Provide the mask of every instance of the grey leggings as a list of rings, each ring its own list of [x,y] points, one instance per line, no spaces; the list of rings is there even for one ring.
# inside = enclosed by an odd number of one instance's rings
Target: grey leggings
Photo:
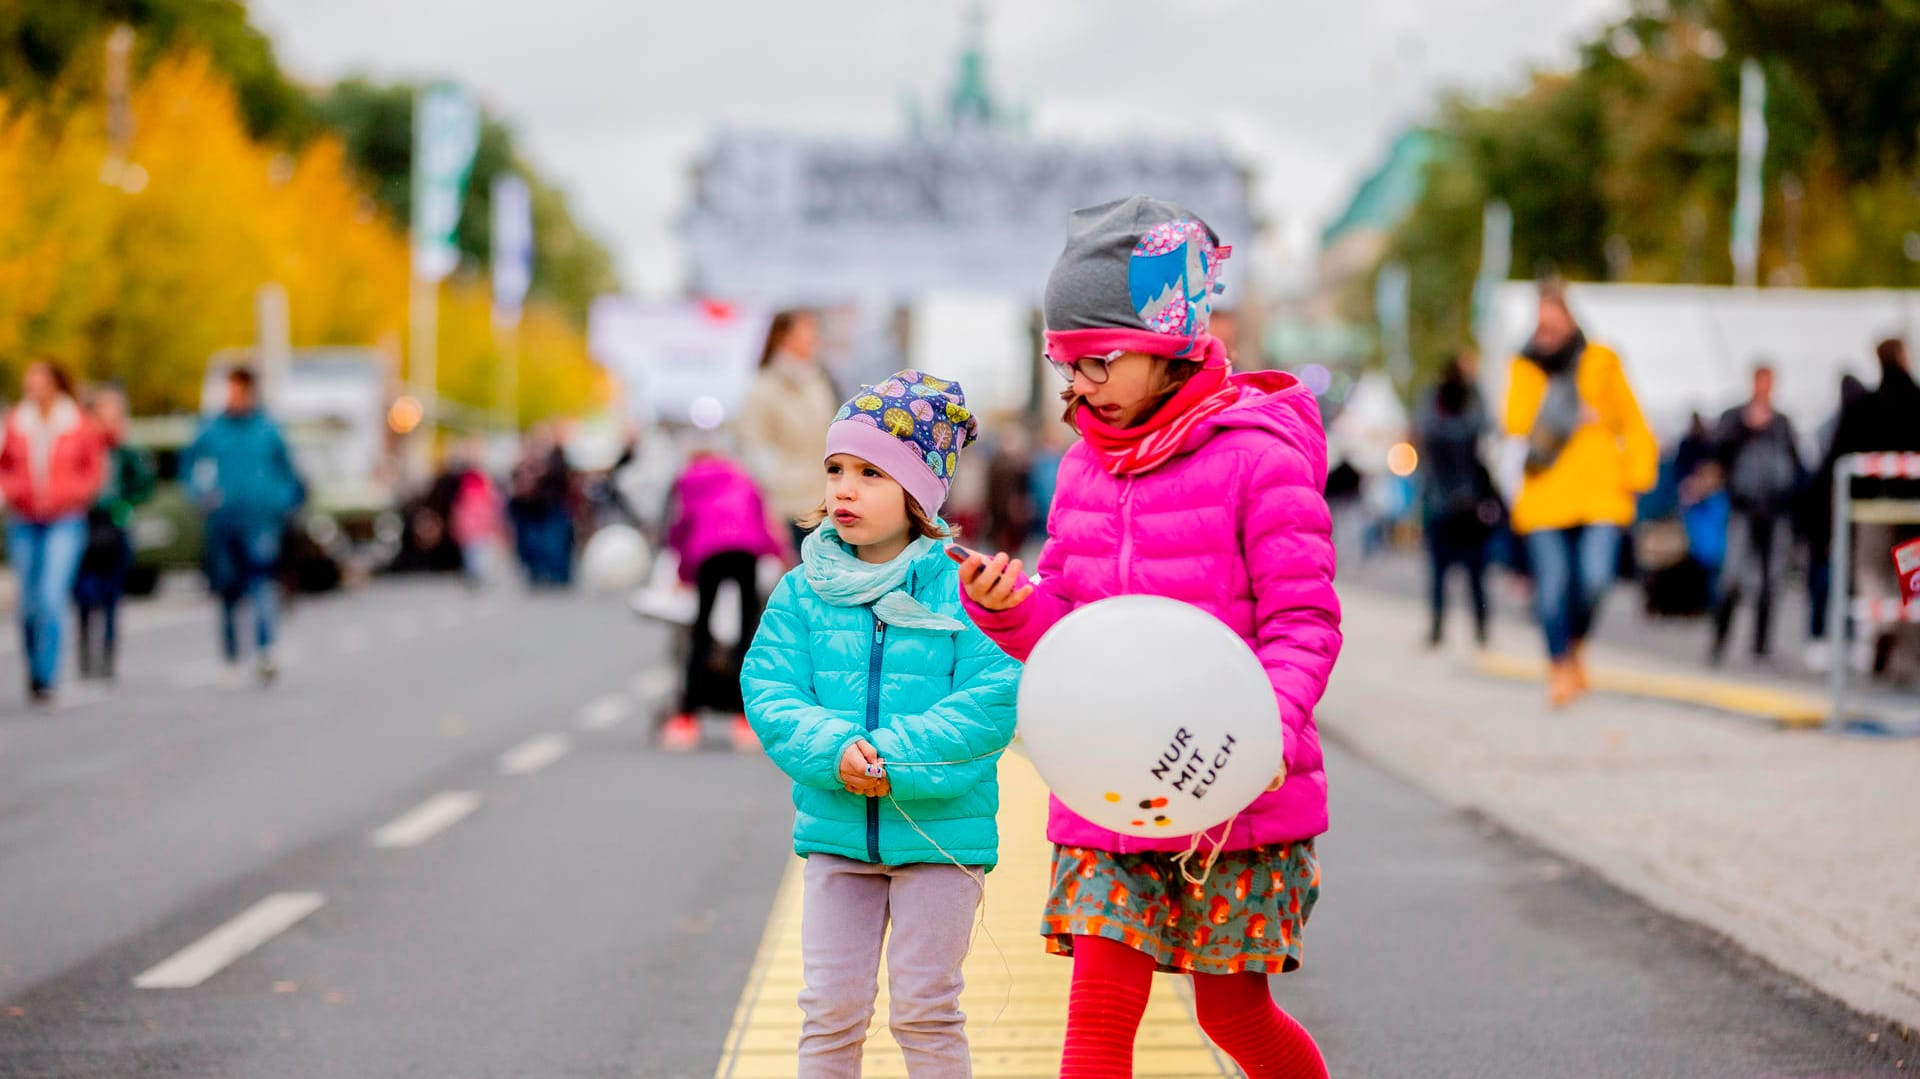
[[[802,946],[805,986],[798,999],[804,1015],[798,1055],[800,1079],[854,1079],[860,1075],[863,1046],[874,1011],[883,939],[887,942],[891,1030],[913,1079],[964,1079],[972,1074],[963,1016],[958,1001],[963,985],[962,969],[981,892],[978,874],[950,864],[878,865],[817,853],[806,859],[802,921]]]

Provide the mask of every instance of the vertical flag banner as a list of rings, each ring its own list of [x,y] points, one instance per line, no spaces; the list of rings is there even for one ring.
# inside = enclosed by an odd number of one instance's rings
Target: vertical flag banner
[[[1768,135],[1765,117],[1766,84],[1763,71],[1756,60],[1749,58],[1743,62],[1741,76],[1741,105],[1739,122],[1737,192],[1732,224],[1730,247],[1736,285],[1749,286],[1757,284],[1757,261],[1763,197],[1763,167]]]
[[[1512,215],[1508,204],[1498,199],[1488,201],[1483,208],[1482,248],[1479,267],[1472,294],[1471,313],[1473,338],[1482,350],[1503,346],[1487,341],[1491,331],[1492,300],[1494,292],[1509,276],[1511,264]]]
[[[461,88],[440,82],[422,89],[416,98],[414,121],[412,195],[413,264],[416,276],[426,282],[441,282],[458,264],[456,233],[464,192],[479,137],[480,117],[476,104]]]
[[[1410,344],[1410,274],[1405,264],[1395,261],[1382,266],[1377,274],[1375,286],[1375,305],[1381,343],[1389,374],[1402,386],[1410,385],[1414,373]]]
[[[518,324],[523,302],[530,286],[534,249],[529,189],[521,177],[509,173],[501,175],[494,181],[491,194],[492,219],[491,238],[493,308],[495,320],[504,327]]]

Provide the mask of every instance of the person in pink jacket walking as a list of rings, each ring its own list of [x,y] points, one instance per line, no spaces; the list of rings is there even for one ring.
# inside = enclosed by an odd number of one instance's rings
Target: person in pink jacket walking
[[[1159,594],[1200,607],[1234,629],[1264,663],[1284,722],[1284,765],[1267,791],[1225,827],[1203,836],[1143,839],[1100,829],[1053,799],[1047,835],[1055,845],[1053,884],[1041,927],[1050,951],[1074,958],[1062,1077],[1130,1076],[1133,1043],[1155,970],[1191,974],[1200,1025],[1249,1077],[1327,1075],[1313,1038],[1272,1000],[1267,976],[1299,968],[1304,927],[1318,897],[1320,874],[1312,840],[1328,828],[1326,782],[1314,715],[1342,643],[1330,515],[1323,496],[1327,448],[1314,394],[1282,372],[1233,373],[1222,343],[1205,331],[1221,262],[1231,252],[1199,217],[1173,204],[1137,197],[1075,211],[1045,295],[1047,358],[1069,382],[1067,420],[1083,437],[1064,458],[1036,583],[1007,554],[971,556],[959,573],[968,612],[1005,651],[1023,662],[1048,629],[1079,605],[1122,594]],[[1194,884],[1179,858],[1198,844],[1208,851],[1222,851]]]
[[[756,749],[759,744],[745,717],[739,681],[740,656],[754,636],[764,605],[756,575],[759,559],[786,555],[784,543],[772,533],[762,493],[745,467],[708,446],[695,450],[672,490],[673,510],[665,544],[678,555],[680,581],[697,589],[698,603],[685,670],[679,711],[662,726],[661,746],[676,751],[691,749],[700,741],[698,714],[705,708],[730,714],[730,741],[740,750]],[[740,644],[721,660],[711,624],[721,586],[732,581],[739,596]]]

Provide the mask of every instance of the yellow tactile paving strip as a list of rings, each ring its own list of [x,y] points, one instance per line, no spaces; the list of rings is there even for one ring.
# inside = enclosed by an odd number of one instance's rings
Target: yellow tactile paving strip
[[[1001,864],[987,879],[986,933],[979,933],[965,968],[967,987],[963,997],[976,1076],[998,1078],[1056,1076],[1064,1027],[1071,962],[1046,954],[1036,926],[1049,881],[1051,846],[1043,839],[1047,791],[1028,760],[1010,753],[1001,761]],[[777,1079],[794,1076],[801,1013],[796,1002],[802,983],[800,940],[801,860],[795,859],[783,880],[716,1071],[716,1079]],[[1212,1050],[1193,1021],[1187,979],[1160,974],[1136,1046],[1135,1075],[1145,1077],[1219,1077],[1239,1074]],[[864,1075],[878,1079],[907,1076],[904,1060],[887,1029],[887,992],[883,959],[880,994],[865,1053]]]
[[[1806,728],[1822,726],[1827,720],[1829,711],[1825,700],[1788,690],[1742,684],[1712,677],[1642,671],[1623,668],[1596,667],[1591,674],[1594,690],[1693,705],[1769,721],[1783,728]],[[1486,652],[1476,660],[1476,669],[1483,675],[1510,680],[1544,681],[1548,669],[1544,659]]]

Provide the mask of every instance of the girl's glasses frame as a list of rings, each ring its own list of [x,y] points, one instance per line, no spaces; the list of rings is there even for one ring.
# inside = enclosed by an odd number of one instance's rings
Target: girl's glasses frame
[[[1098,385],[1105,384],[1110,376],[1109,365],[1124,355],[1126,350],[1115,350],[1106,354],[1082,356],[1069,361],[1059,359],[1051,355],[1046,356],[1049,363],[1069,385],[1074,381],[1076,374],[1085,375],[1089,382]]]

